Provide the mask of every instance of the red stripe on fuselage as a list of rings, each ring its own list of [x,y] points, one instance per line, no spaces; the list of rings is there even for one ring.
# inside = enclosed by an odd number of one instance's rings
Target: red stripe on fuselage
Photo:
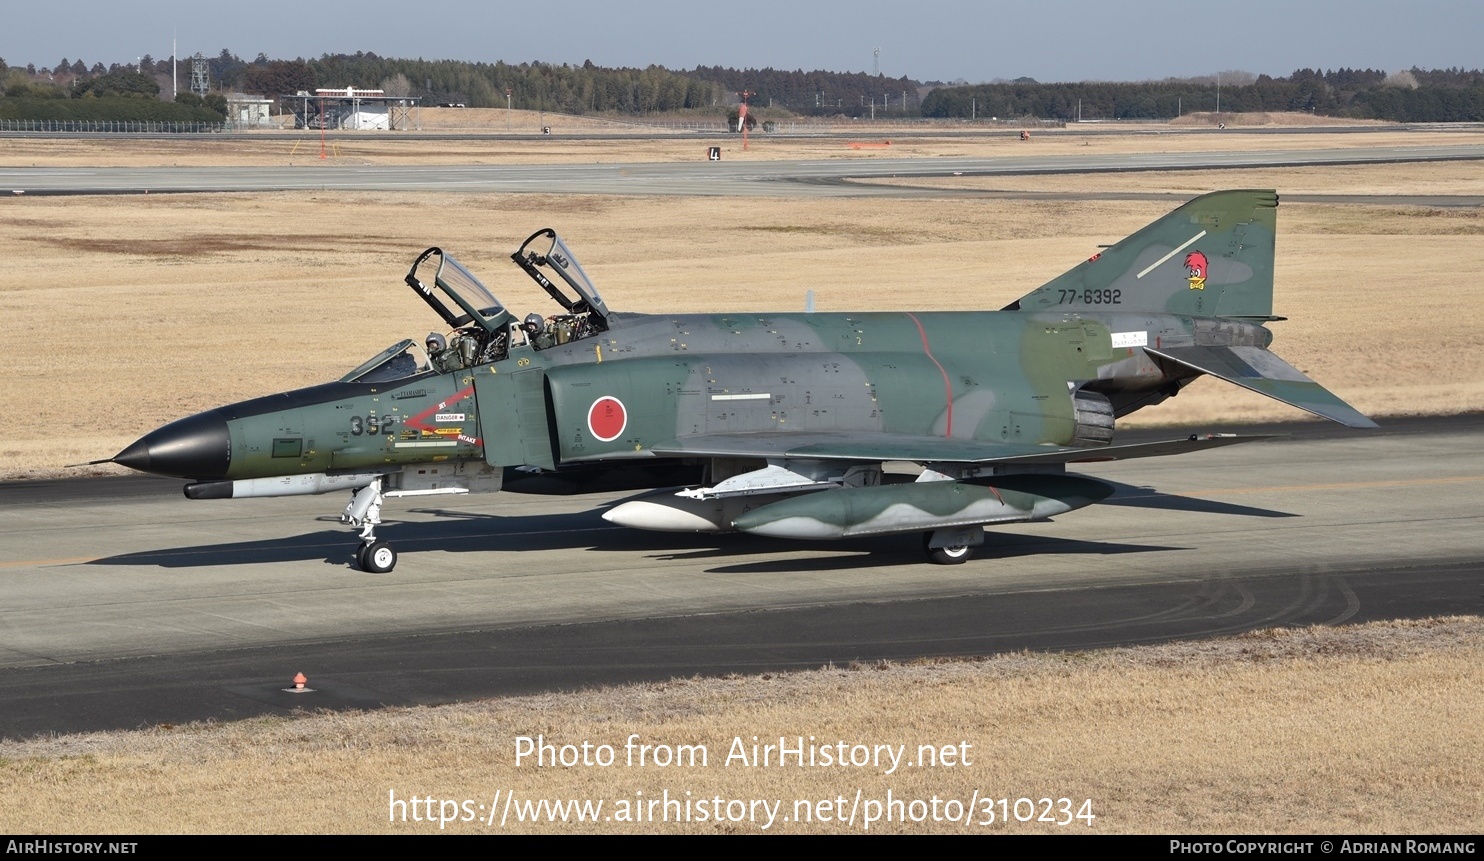
[[[432,432],[435,428],[424,421],[428,416],[445,409],[467,397],[475,393],[474,386],[470,385],[447,399],[439,402],[405,421],[405,425],[424,432]],[[473,445],[482,445],[482,441],[477,437],[466,437]],[[460,439],[467,439],[462,434]]]
[[[952,437],[953,401],[951,382],[946,370],[932,354],[927,336],[924,328],[915,314],[906,311],[907,316],[914,322],[921,338],[925,355],[929,358],[938,369],[942,376],[945,392],[945,407],[946,411],[945,436]]]

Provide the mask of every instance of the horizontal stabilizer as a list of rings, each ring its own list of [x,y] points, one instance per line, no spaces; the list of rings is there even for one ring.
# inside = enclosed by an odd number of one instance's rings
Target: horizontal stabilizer
[[[994,442],[939,437],[875,433],[747,433],[688,436],[651,448],[659,456],[777,458],[874,462],[893,460],[922,463],[1008,464],[1070,464],[1170,455],[1268,438],[1260,435],[1242,436],[1212,435],[1150,443],[1096,447],[1072,447]]]
[[[1260,347],[1189,346],[1168,348],[1145,348],[1147,352],[1232,383],[1350,427],[1359,428],[1377,428],[1377,424],[1278,356]]]

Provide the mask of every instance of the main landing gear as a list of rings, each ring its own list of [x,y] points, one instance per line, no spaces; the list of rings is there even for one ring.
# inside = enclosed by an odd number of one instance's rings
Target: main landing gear
[[[375,527],[381,523],[380,513],[385,496],[382,488],[384,479],[378,478],[370,484],[356,492],[340,518],[342,522],[361,527],[361,543],[355,554],[357,564],[360,569],[369,573],[388,573],[396,566],[397,554],[387,541],[375,538]]]
[[[936,564],[960,564],[967,561],[972,555],[974,547],[965,545],[957,545],[948,547],[928,548],[929,560]]]
[[[976,547],[984,542],[984,531],[982,527],[969,527],[943,529],[923,534],[923,547],[931,562],[944,565],[961,564],[967,561],[973,554]]]

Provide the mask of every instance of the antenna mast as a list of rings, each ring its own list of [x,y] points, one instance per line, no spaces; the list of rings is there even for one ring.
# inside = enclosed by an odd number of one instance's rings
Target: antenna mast
[[[198,53],[191,61],[191,91],[204,98],[209,92],[209,68],[208,61]]]

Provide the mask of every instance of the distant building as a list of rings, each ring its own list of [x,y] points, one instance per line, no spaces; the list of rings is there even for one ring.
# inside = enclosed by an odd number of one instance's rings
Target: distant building
[[[239,129],[267,128],[272,126],[271,108],[274,103],[272,99],[238,93],[231,93],[226,96],[227,108],[227,122],[230,128]]]
[[[348,88],[317,89],[313,95],[305,91],[280,97],[281,102],[293,110],[296,128],[356,130],[408,130],[420,125],[419,118],[414,113],[419,107],[421,99],[413,97],[388,96],[380,89]]]

